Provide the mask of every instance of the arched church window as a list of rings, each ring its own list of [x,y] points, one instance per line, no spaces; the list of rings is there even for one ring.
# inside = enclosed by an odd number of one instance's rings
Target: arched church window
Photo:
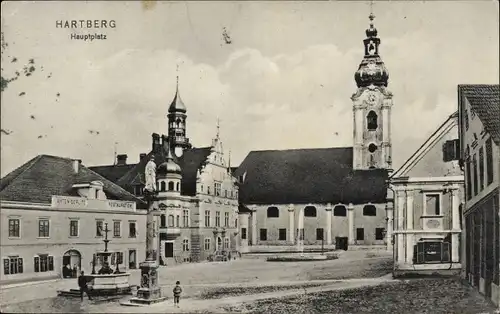
[[[346,216],[347,210],[345,206],[343,205],[338,205],[334,207],[334,216]]]
[[[267,213],[267,217],[270,218],[278,218],[279,216],[279,209],[277,207],[273,206],[269,207],[268,206]]]
[[[373,205],[372,205],[368,204],[370,205],[365,205],[363,208],[363,216],[376,216],[376,207]]]
[[[317,216],[316,207],[312,206],[306,206],[304,210],[304,216],[307,217],[315,217]]]
[[[169,181],[168,184],[168,189],[169,191],[173,191],[174,189],[174,183],[173,181]]]
[[[176,185],[176,191],[180,191],[180,184],[179,181]]]
[[[377,115],[374,111],[370,111],[367,116],[367,124],[368,130],[376,130],[378,126],[377,120],[378,116]]]
[[[180,127],[181,121],[182,120],[178,118],[177,120],[176,118],[176,127]]]
[[[160,191],[166,191],[166,185],[164,181],[161,182],[161,187]]]

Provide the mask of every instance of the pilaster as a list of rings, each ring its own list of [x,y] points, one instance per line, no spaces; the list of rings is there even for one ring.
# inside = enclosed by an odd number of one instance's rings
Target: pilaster
[[[292,246],[295,242],[295,218],[295,210],[294,205],[289,205],[288,209],[289,223],[288,237],[288,241]]]
[[[354,231],[354,205],[351,203],[349,203],[348,208],[348,241],[350,245],[355,244]]]
[[[332,243],[332,205],[330,204],[329,203],[325,209],[326,213],[326,245],[331,245]]]

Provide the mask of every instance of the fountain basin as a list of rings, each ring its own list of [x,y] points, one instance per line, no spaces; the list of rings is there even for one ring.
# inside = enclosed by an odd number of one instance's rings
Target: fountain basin
[[[296,255],[290,255],[278,256],[268,257],[265,261],[272,262],[300,262],[321,261],[337,259],[339,257],[338,256],[334,254],[322,255],[314,255],[310,254],[306,255],[300,255],[294,254]]]
[[[92,279],[89,278],[89,282],[88,286],[89,290],[89,294],[92,296],[105,296],[128,295],[132,295],[132,289],[138,287],[134,285],[130,285],[129,281],[130,273],[120,273],[116,274],[103,274],[89,275],[85,277],[91,277]],[[58,290],[58,296],[71,297],[80,297],[80,288],[64,290]]]

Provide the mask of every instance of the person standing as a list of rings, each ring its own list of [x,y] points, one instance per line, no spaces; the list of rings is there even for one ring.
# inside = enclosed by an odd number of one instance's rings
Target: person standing
[[[177,280],[176,285],[173,290],[174,298],[174,306],[179,307],[179,303],[181,294],[182,293],[182,289],[180,285],[180,281],[178,281]]]
[[[93,300],[92,299],[89,294],[89,290],[88,289],[86,276],[84,276],[84,271],[81,271],[80,275],[78,278],[78,283],[80,290],[81,301],[83,301],[83,297],[84,293],[86,293],[89,300]]]

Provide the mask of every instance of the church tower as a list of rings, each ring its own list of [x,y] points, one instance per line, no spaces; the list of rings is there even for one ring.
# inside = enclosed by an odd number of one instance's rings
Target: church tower
[[[390,131],[391,131],[391,119],[392,93],[387,89],[389,76],[388,71],[379,55],[379,48],[381,41],[377,36],[377,29],[374,27],[373,20],[375,16],[371,13],[369,17],[370,21],[370,26],[366,31],[367,38],[363,40],[364,46],[364,57],[360,64],[358,69],[355,74],[355,80],[358,88],[351,98],[353,102],[354,129],[353,158],[353,168],[358,170],[373,169],[390,169],[392,162],[391,154],[392,154]]]
[[[173,100],[169,108],[167,118],[168,116],[168,133],[169,143],[176,157],[179,158],[182,156],[185,149],[189,149],[191,146],[189,140],[186,136],[186,125],[187,111],[185,106],[180,96],[179,89],[179,79],[177,75],[176,93]]]

